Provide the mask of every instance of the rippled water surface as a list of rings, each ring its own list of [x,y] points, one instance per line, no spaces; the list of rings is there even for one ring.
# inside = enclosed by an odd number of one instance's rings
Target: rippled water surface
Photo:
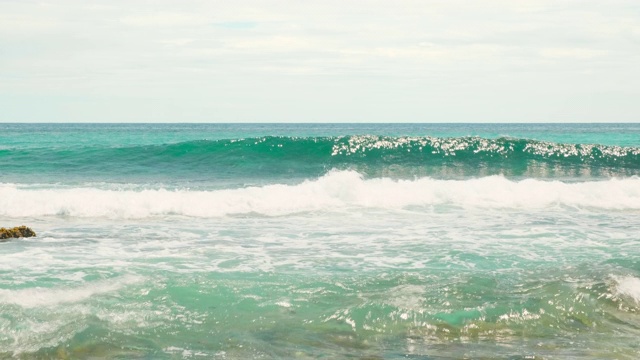
[[[265,127],[260,125],[14,125],[0,125],[0,226],[30,225],[39,236],[0,243],[0,358],[201,359],[293,358],[418,359],[494,358],[513,359],[637,359],[640,355],[640,171],[638,125],[343,125],[298,125]],[[86,131],[86,138],[64,136]],[[36,134],[31,142],[24,134],[30,131]]]

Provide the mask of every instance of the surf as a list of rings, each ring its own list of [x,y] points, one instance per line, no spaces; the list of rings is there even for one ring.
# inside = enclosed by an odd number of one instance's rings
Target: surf
[[[465,208],[512,209],[538,209],[562,206],[581,208],[640,210],[640,177],[596,181],[569,182],[528,179],[518,181],[499,176],[494,176],[461,180],[446,180],[427,177],[410,180],[400,180],[389,178],[367,178],[358,172],[333,170],[318,178],[291,185],[287,184],[278,184],[206,191],[185,189],[138,189],[118,190],[93,187],[47,188],[10,184],[0,184],[0,216],[13,217],[59,216],[74,217],[141,218],[168,215],[178,215],[203,218],[245,214],[256,214],[266,216],[279,216],[296,213],[354,211],[369,209],[401,210],[410,207],[424,207],[443,205]]]

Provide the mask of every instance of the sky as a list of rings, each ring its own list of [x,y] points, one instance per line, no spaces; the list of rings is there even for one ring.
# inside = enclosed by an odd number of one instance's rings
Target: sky
[[[636,0],[420,0],[348,0],[300,1],[242,0],[224,1],[58,0],[52,1],[0,0],[0,122],[640,122],[640,2]]]

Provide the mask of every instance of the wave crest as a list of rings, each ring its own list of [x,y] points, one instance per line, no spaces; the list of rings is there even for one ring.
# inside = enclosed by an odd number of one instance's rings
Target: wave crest
[[[39,189],[7,184],[0,185],[0,216],[13,217],[50,216],[128,218],[140,218],[165,215],[177,215],[197,217],[216,217],[241,214],[258,214],[268,216],[275,216],[314,211],[328,212],[372,208],[397,209],[437,205],[488,208],[542,208],[560,205],[578,207],[612,209],[640,209],[640,177],[571,183],[530,179],[515,181],[499,176],[462,180],[444,180],[429,178],[421,178],[413,180],[395,180],[387,178],[365,179],[361,174],[354,171],[332,171],[321,177],[295,185],[276,184],[267,186],[205,191],[156,189],[152,190],[111,190],[95,188]]]
[[[173,144],[149,145],[126,147],[90,147],[23,149],[16,148],[0,151],[0,162],[4,170],[0,176],[7,181],[17,180],[22,183],[24,177],[36,173],[60,178],[75,177],[88,181],[104,178],[105,174],[121,182],[131,178],[144,179],[172,178],[175,173],[184,178],[200,180],[239,178],[258,178],[278,179],[284,175],[298,179],[318,177],[330,169],[355,170],[368,176],[406,178],[429,176],[443,178],[498,175],[541,178],[568,177],[618,177],[640,175],[640,148],[589,144],[564,144],[526,139],[506,138],[454,137],[450,138],[364,135],[333,137],[286,137],[270,136],[257,138],[191,141]]]

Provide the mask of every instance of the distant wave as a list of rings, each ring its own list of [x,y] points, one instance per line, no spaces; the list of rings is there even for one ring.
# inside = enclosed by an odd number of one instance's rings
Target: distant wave
[[[54,216],[127,218],[141,218],[166,215],[178,215],[194,217],[217,217],[239,214],[257,214],[267,216],[276,216],[304,212],[315,212],[351,211],[366,208],[397,209],[436,205],[488,208],[542,208],[561,205],[575,207],[611,209],[640,209],[640,177],[572,183],[531,179],[515,181],[499,176],[462,180],[441,180],[430,178],[421,178],[413,180],[395,180],[387,178],[366,179],[359,173],[352,171],[332,171],[317,179],[306,181],[296,185],[277,184],[258,187],[205,191],[156,189],[152,190],[110,190],[95,188],[62,188],[52,189],[32,188],[9,184],[0,184],[0,216],[11,217]]]
[[[435,137],[395,137],[371,135],[332,137],[267,137],[240,139],[191,141],[173,144],[117,147],[23,148],[0,149],[0,182],[3,175],[19,174],[60,175],[79,174],[97,179],[106,174],[123,177],[137,176],[150,177],[169,174],[186,178],[219,178],[248,177],[275,178],[282,176],[305,178],[320,176],[331,169],[355,170],[371,177],[413,178],[427,176],[445,178],[497,175],[531,177],[640,176],[640,148],[589,144],[564,144],[524,139],[506,138],[488,139],[476,137],[441,138]]]

